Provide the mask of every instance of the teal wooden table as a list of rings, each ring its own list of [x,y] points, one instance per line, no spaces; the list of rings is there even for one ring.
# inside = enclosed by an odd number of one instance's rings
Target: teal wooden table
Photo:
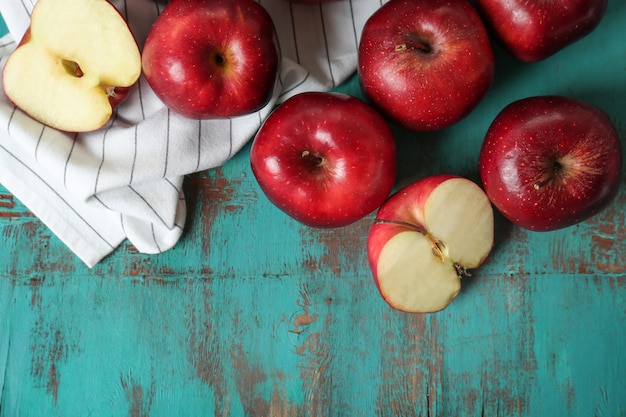
[[[0,416],[93,416],[445,416],[626,416],[626,190],[624,184],[614,204],[586,223],[555,232],[535,233],[516,228],[497,215],[495,248],[484,267],[463,281],[463,291],[448,309],[433,315],[408,315],[388,308],[376,291],[366,262],[365,241],[373,215],[340,230],[319,230],[301,226],[274,208],[262,194],[250,171],[248,146],[222,167],[187,177],[188,223],[177,247],[159,256],[141,255],[127,243],[91,270],[85,267],[50,231],[4,188],[0,189]],[[519,64],[496,46],[497,74],[492,91],[472,115],[454,127],[435,133],[418,135],[396,127],[399,151],[398,187],[430,173],[449,172],[477,179],[477,159],[482,137],[498,111],[517,98],[541,94],[563,94],[581,98],[604,108],[615,122],[622,138],[626,138],[626,1],[612,0],[606,17],[595,33],[550,59],[536,64]],[[338,89],[362,97],[355,77]]]

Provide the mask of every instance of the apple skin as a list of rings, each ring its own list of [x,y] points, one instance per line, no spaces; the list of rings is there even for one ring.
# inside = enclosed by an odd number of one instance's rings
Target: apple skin
[[[587,35],[595,29],[605,14],[609,0],[563,0],[541,1],[515,0],[476,0],[477,7],[495,38],[515,57],[524,62],[534,62],[542,60],[550,56]]]
[[[173,111],[189,118],[200,119],[233,117],[251,113],[265,106],[271,98],[278,75],[281,60],[280,47],[274,24],[268,12],[254,0],[171,0],[150,29],[142,54],[142,63],[146,79],[158,97]]]
[[[596,214],[609,204],[617,194],[621,180],[622,164],[622,146],[615,127],[607,114],[595,106],[570,97],[556,96],[538,96],[518,100],[505,107],[496,117],[487,132],[479,156],[479,172],[487,195],[503,215],[516,225],[535,231],[550,231],[574,225]]]
[[[389,125],[381,115],[362,100],[345,94],[326,92],[306,92],[291,97],[275,109],[265,121],[252,142],[250,153],[251,168],[260,187],[271,202],[290,216],[308,226],[322,228],[340,227],[355,222],[378,208],[392,190],[396,176],[397,160],[395,139]]]
[[[417,131],[430,131],[445,128],[459,121],[472,111],[487,93],[493,82],[495,68],[494,57],[487,31],[477,11],[465,0],[391,0],[378,9],[367,21],[363,30],[358,52],[358,77],[366,97],[386,115],[410,129]]]

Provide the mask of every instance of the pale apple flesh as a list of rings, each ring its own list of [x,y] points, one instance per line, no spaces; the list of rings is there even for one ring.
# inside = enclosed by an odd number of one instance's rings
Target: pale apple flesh
[[[17,49],[10,56],[3,71],[3,82],[5,94],[15,105],[36,120],[48,126],[70,132],[79,132],[95,130],[101,127],[110,119],[114,107],[138,79],[141,73],[141,59],[136,40],[119,12],[107,0],[40,0],[33,9],[30,27]]]
[[[418,181],[395,194],[380,208],[368,238],[368,255],[375,281],[382,296],[389,305],[398,310],[413,313],[432,313],[444,309],[455,299],[461,288],[461,279],[483,263],[493,247],[494,225],[493,209],[490,202],[481,188],[470,180],[458,176],[438,175]]]

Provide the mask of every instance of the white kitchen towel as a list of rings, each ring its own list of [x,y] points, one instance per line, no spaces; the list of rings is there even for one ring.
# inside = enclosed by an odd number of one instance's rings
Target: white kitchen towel
[[[14,107],[0,90],[0,183],[16,196],[38,217],[88,266],[92,267],[127,239],[142,253],[160,253],[174,246],[182,234],[186,213],[182,184],[185,175],[221,166],[240,150],[251,138],[275,105],[300,92],[329,90],[344,81],[356,70],[358,41],[365,21],[385,0],[340,0],[319,4],[297,4],[282,0],[259,0],[275,21],[283,56],[281,71],[274,96],[265,108],[252,114],[231,119],[211,120],[186,119],[168,110],[155,95],[142,77],[107,125],[98,131],[81,134],[63,133],[39,124]],[[0,1],[0,12],[9,29],[9,34],[0,40],[0,69],[28,27],[29,17],[36,0]],[[141,48],[153,22],[165,6],[163,0],[111,0],[126,19]]]

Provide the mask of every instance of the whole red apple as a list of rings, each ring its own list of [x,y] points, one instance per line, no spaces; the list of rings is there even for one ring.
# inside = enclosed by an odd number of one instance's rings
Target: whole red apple
[[[618,191],[621,177],[622,153],[621,143],[615,127],[607,114],[597,107],[573,98],[558,96],[539,96],[519,100],[508,105],[497,115],[487,132],[479,157],[479,171],[487,195],[497,208],[512,222],[527,229],[545,231],[567,227],[582,221],[597,213],[612,201]]]
[[[250,158],[252,170],[262,190],[271,202],[292,217],[306,225],[323,228],[338,227],[352,223],[373,211],[387,198],[394,185],[397,162],[395,139],[389,125],[381,115],[363,101],[345,94],[316,92],[306,92],[291,97],[274,110],[262,125],[251,145]]]
[[[411,129],[421,131],[442,129],[455,123],[472,111],[490,89],[494,75],[494,58],[488,34],[478,13],[466,0],[391,0],[378,9],[367,21],[363,29],[358,54],[358,76],[366,97],[391,118]]]
[[[262,108],[271,98],[278,74],[280,63],[280,48],[274,24],[268,12],[255,0],[172,0],[156,20],[147,37],[142,56],[143,69],[147,80],[156,94],[171,110],[190,118],[215,118],[232,117],[250,113]]]
[[[514,56],[523,62],[535,62],[546,58],[587,35],[597,26],[604,16],[609,0],[563,0],[541,1],[515,0],[476,0],[477,5],[489,27],[502,45]]]
[[[468,270],[477,268],[484,262],[493,247],[494,235],[494,219],[492,205],[482,189],[469,179],[447,174],[441,174],[423,178],[405,187],[390,197],[378,210],[375,221],[370,230],[367,243],[368,257],[375,282],[384,300],[393,307],[401,311],[415,313],[429,313],[442,310],[454,300],[461,288],[461,279],[470,274]]]

